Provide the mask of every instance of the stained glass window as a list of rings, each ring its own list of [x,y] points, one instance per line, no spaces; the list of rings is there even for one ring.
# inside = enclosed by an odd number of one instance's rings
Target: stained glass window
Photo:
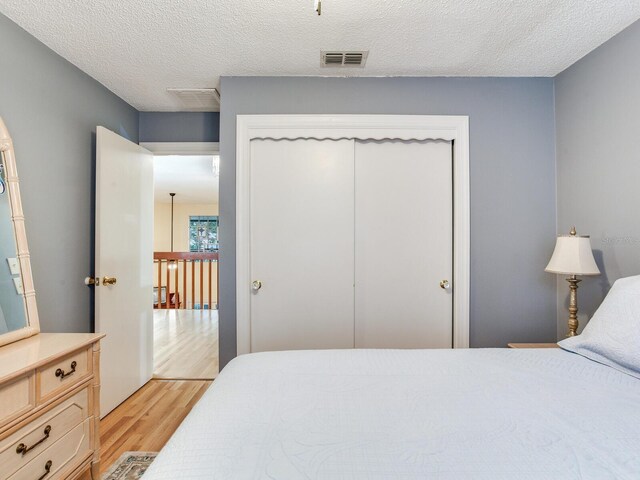
[[[189,243],[191,252],[214,252],[218,250],[218,229],[219,223],[218,216],[190,216],[189,221]]]

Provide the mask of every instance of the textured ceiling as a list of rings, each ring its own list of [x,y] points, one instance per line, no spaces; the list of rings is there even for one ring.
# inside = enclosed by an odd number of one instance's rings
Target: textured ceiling
[[[322,16],[316,16],[311,0],[0,0],[0,10],[47,45],[140,110],[180,110],[180,104],[165,91],[167,87],[217,87],[221,75],[449,76],[554,76],[640,17],[640,0],[323,0]],[[371,50],[365,69],[329,69],[320,67],[320,50]]]
[[[218,190],[219,178],[214,175],[212,166],[213,156],[154,156],[154,189],[155,203],[171,203],[170,192],[176,193],[175,204],[218,204]]]

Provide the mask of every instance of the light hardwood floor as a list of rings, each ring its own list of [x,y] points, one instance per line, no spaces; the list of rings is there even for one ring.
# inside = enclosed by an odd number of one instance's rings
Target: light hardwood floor
[[[176,381],[152,380],[100,421],[101,456],[100,470],[103,474],[125,451],[138,451],[157,452],[162,448],[192,408],[212,382],[208,381]]]
[[[171,379],[213,379],[217,376],[219,368],[218,357],[218,310],[180,310],[170,309],[160,310],[156,309],[154,313],[154,378]]]

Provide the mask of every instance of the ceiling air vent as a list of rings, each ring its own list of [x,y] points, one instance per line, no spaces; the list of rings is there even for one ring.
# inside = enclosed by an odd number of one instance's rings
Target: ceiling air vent
[[[368,55],[368,51],[345,51],[341,52],[329,51],[321,51],[321,67],[341,67],[339,68],[349,67],[364,68]]]
[[[213,88],[168,88],[167,92],[175,96],[180,103],[181,107],[186,111],[219,111],[220,105],[220,95],[217,89]]]

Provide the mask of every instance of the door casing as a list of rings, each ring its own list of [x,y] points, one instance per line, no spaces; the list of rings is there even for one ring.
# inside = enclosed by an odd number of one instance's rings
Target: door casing
[[[255,139],[292,139],[296,138],[378,140],[445,140],[453,142],[453,344],[454,348],[469,348],[470,246],[469,148],[469,116],[391,115],[237,115],[236,199],[236,291],[237,313],[237,351],[239,355],[251,352],[251,317],[250,204],[251,141]]]

